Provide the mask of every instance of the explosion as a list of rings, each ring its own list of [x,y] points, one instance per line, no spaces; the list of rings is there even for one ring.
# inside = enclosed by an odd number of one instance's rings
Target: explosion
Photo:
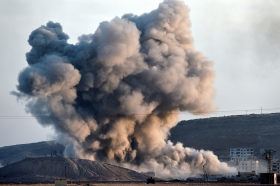
[[[215,75],[212,64],[202,53],[195,50],[191,33],[187,6],[180,0],[166,0],[159,5],[158,9],[140,16],[129,14],[115,18],[108,22],[102,22],[94,34],[79,36],[79,42],[75,45],[67,43],[68,35],[63,32],[62,27],[59,23],[49,22],[35,30],[31,34],[28,41],[32,48],[26,55],[28,66],[19,75],[17,88],[19,92],[13,92],[20,98],[28,98],[26,106],[27,111],[37,118],[38,122],[45,126],[52,125],[59,135],[59,140],[67,144],[65,155],[107,162],[131,168],[135,170],[155,170],[158,176],[172,176],[176,177],[201,173],[203,165],[207,171],[212,173],[225,172],[232,172],[236,171],[220,161],[211,151],[198,150],[183,147],[181,143],[174,145],[169,141],[167,141],[170,129],[176,125],[178,116],[180,111],[186,111],[194,114],[209,112],[215,110],[214,98],[215,92],[213,87]]]

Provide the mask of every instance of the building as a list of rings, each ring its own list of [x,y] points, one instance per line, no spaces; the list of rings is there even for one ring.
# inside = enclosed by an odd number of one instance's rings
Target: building
[[[277,183],[277,177],[276,173],[262,173],[261,172],[260,177],[261,184],[271,184],[276,185]]]
[[[246,161],[239,161],[238,170],[240,172],[253,172],[258,173],[259,167],[259,162],[256,160],[248,160]]]
[[[252,148],[247,148],[241,147],[243,148],[230,148],[230,162],[234,162],[236,164],[234,165],[239,165],[239,162],[242,161],[246,161],[250,159],[250,158],[254,156],[254,149]]]
[[[272,162],[272,172],[274,173],[278,173],[279,175],[280,171],[280,161],[278,160],[279,161]]]

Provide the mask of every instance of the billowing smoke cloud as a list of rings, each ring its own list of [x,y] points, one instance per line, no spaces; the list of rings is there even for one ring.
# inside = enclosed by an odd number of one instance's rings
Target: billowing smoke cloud
[[[78,44],[73,45],[67,43],[68,36],[64,33],[59,23],[48,22],[46,26],[42,26],[31,33],[28,41],[32,48],[26,55],[29,66],[19,74],[18,93],[14,93],[20,97],[29,98],[27,105],[27,111],[33,114],[42,125],[52,125],[68,145],[65,153],[69,155],[109,162],[140,170],[155,170],[159,176],[184,176],[202,172],[203,165],[208,172],[229,172],[234,170],[218,160],[216,156],[210,151],[199,151],[189,148],[185,148],[179,143],[174,145],[168,140],[169,130],[176,125],[179,111],[187,111],[194,114],[199,113],[206,113],[215,109],[213,100],[215,94],[213,86],[215,74],[211,62],[193,47],[193,39],[191,35],[188,9],[182,1],[174,0],[165,0],[157,9],[149,13],[138,16],[130,14],[125,15],[121,18],[117,17],[109,22],[102,22],[94,34],[80,36]]]

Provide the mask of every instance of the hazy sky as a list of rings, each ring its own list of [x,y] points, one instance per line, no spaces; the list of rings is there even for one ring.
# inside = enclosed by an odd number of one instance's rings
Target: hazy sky
[[[279,11],[280,1],[274,0],[184,0],[190,9],[190,17],[192,24],[192,31],[196,49],[201,51],[213,62],[216,73],[216,104],[219,112],[211,116],[234,114],[246,114],[245,110],[258,109],[247,113],[260,113],[261,106],[264,112],[280,112],[280,101],[278,97],[280,90],[280,72],[280,15]],[[139,15],[157,8],[161,0],[121,0],[115,1],[101,0],[0,0],[0,7],[0,71],[0,78],[1,88],[0,97],[1,101],[0,110],[0,146],[34,142],[53,139],[54,133],[51,128],[43,128],[31,117],[24,112],[24,102],[17,102],[16,98],[9,93],[16,90],[18,73],[26,66],[25,53],[31,49],[27,41],[31,32],[40,26],[52,21],[61,23],[65,32],[70,36],[69,42],[76,43],[79,35],[94,33],[100,22],[109,21],[117,16],[121,17],[124,13],[131,13]],[[181,119],[190,119],[195,117],[187,113],[181,113]],[[222,112],[232,110],[244,110],[240,112]]]

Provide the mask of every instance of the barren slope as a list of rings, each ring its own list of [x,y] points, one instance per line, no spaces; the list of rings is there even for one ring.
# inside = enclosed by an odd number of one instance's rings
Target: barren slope
[[[42,157],[38,158],[27,158],[19,162],[0,168],[0,182],[20,182],[24,183],[29,182],[54,182],[54,178],[65,178],[65,173],[68,179],[76,181],[145,181],[148,177],[147,175],[136,172],[131,170],[116,166],[99,162],[80,159],[69,158],[61,157]]]

